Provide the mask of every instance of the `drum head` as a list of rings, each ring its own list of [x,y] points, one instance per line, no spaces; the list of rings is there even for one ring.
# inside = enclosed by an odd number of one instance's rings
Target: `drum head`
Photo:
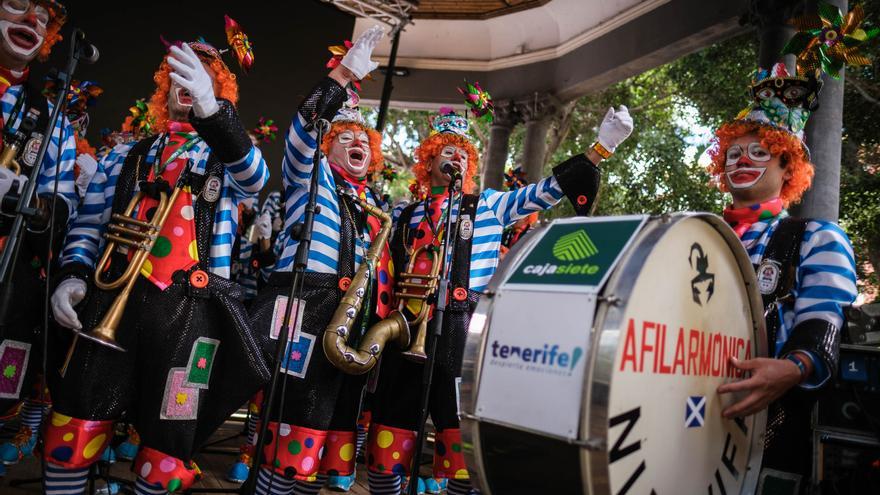
[[[757,292],[748,288],[755,278],[745,252],[731,230],[714,215],[681,215],[651,221],[641,233],[604,289],[606,304],[599,309],[592,349],[594,366],[588,378],[583,431],[606,448],[582,451],[588,494],[745,493],[753,490],[760,464],[764,426],[764,413],[737,420],[722,419],[721,411],[739,397],[715,393],[718,385],[743,378],[741,373],[727,363],[730,355],[743,359],[764,355],[764,327]]]

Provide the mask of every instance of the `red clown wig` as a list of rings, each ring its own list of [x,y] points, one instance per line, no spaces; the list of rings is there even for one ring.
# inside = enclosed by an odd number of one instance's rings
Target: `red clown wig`
[[[154,119],[153,131],[157,133],[165,132],[168,127],[168,99],[170,94],[171,82],[169,75],[173,68],[167,63],[167,56],[153,76],[153,78],[157,86],[148,103],[148,110],[150,117]],[[233,105],[237,104],[238,96],[238,88],[235,76],[220,59],[200,57],[203,62],[207,63],[214,73],[214,91],[218,98],[229,100]]]
[[[419,188],[423,194],[427,194],[431,186],[431,169],[434,158],[439,155],[444,147],[450,145],[464,149],[468,155],[468,166],[464,174],[462,188],[464,193],[471,193],[475,187],[473,178],[478,168],[478,155],[477,151],[471,142],[463,136],[452,133],[438,133],[430,136],[422,142],[415,151],[417,162],[413,167],[413,172]]]
[[[781,166],[789,172],[791,177],[784,182],[781,192],[780,197],[785,207],[798,202],[804,193],[811,185],[814,174],[814,169],[800,140],[793,135],[783,130],[774,128],[757,122],[742,120],[724,123],[716,132],[713,145],[708,152],[712,159],[712,163],[707,169],[722,192],[730,192],[723,178],[727,150],[735,139],[750,134],[757,135],[762,146],[768,149],[772,155],[777,156],[781,155]]]
[[[384,164],[384,157],[382,153],[381,146],[382,138],[380,133],[373,129],[352,121],[340,121],[332,124],[330,131],[325,134],[322,141],[321,149],[324,156],[328,156],[334,139],[340,133],[347,130],[356,131],[362,131],[366,132],[368,136],[371,160],[367,173],[368,175],[381,171]]]
[[[49,21],[46,27],[46,34],[42,45],[38,52],[37,57],[39,61],[47,61],[54,45],[63,39],[60,33],[61,28],[66,21],[66,18],[63,12],[51,2],[46,2],[42,4],[49,12]]]

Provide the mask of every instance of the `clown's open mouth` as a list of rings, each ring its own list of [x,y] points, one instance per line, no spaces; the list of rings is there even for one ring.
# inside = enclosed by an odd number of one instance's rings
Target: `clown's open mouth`
[[[766,170],[765,168],[751,167],[743,167],[727,173],[727,176],[731,187],[739,189],[751,187],[761,179]]]
[[[178,103],[182,106],[192,106],[192,97],[188,90],[181,88],[177,88],[177,99]]]
[[[24,27],[10,27],[7,32],[9,41],[17,47],[27,51],[34,49],[40,43],[40,37],[31,29]]]
[[[357,166],[363,165],[365,154],[363,150],[358,148],[351,148],[347,150],[350,165]]]

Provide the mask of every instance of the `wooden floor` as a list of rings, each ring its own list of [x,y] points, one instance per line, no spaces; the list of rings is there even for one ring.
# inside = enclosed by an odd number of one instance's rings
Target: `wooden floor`
[[[198,489],[229,489],[231,494],[239,485],[226,481],[225,476],[229,468],[235,460],[238,453],[238,448],[245,438],[241,434],[244,423],[229,421],[213,435],[211,442],[219,442],[194,458],[203,473],[201,480],[192,487],[192,493],[200,493]],[[19,480],[39,477],[41,468],[38,460],[31,456],[19,464],[7,467],[7,473],[5,478],[0,479],[0,495],[32,495],[41,493],[41,484],[37,482],[18,487],[11,487],[10,483]],[[120,461],[110,466],[109,475],[133,482],[134,476],[130,469],[130,462]],[[366,473],[359,464],[357,476],[358,481],[348,493],[352,495],[368,495]],[[104,486],[104,480],[98,480],[95,487],[99,489]],[[324,488],[320,494],[336,493]],[[123,487],[122,493],[132,493]]]

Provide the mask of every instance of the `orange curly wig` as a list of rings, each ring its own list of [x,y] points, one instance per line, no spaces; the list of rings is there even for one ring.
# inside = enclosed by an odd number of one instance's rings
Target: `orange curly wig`
[[[67,19],[55,8],[49,5],[44,4],[49,12],[50,18],[46,28],[46,34],[42,45],[38,52],[37,57],[39,61],[44,62],[49,58],[53,45],[62,40],[63,38],[60,33],[61,28]]]
[[[384,164],[384,157],[382,153],[381,146],[382,138],[380,133],[373,129],[354,122],[343,122],[332,123],[330,131],[323,137],[321,148],[322,152],[325,156],[329,155],[330,150],[333,141],[338,134],[346,130],[351,130],[353,131],[362,130],[368,134],[371,160],[367,173],[368,176],[381,170]]]
[[[472,192],[475,187],[473,178],[478,168],[478,153],[472,143],[464,137],[454,133],[438,133],[430,136],[420,143],[415,152],[417,162],[413,167],[413,172],[419,188],[424,195],[431,189],[431,174],[430,170],[434,159],[446,145],[452,145],[464,149],[468,155],[468,165],[463,180],[462,191],[467,194]]]
[[[730,192],[722,177],[724,173],[726,158],[726,152],[733,140],[748,134],[756,134],[762,146],[766,147],[774,155],[781,155],[781,165],[791,174],[791,178],[784,182],[781,192],[780,197],[785,207],[798,202],[804,193],[811,185],[814,174],[814,169],[800,140],[788,132],[759,123],[750,121],[739,120],[723,124],[716,132],[712,146],[708,152],[712,159],[712,164],[708,167],[708,171],[723,192]]]
[[[83,137],[82,137],[77,133],[75,134],[76,146],[76,155],[84,154],[88,154],[95,158],[96,154],[96,149]]]
[[[170,93],[171,81],[169,75],[173,68],[167,63],[167,56],[158,69],[154,74],[153,79],[157,86],[148,103],[148,111],[155,123],[152,131],[157,133],[166,132],[168,125],[168,98]],[[216,97],[226,99],[236,106],[238,99],[238,88],[235,75],[231,73],[224,63],[218,59],[207,59],[200,57],[202,61],[207,63],[214,73],[214,89]]]

